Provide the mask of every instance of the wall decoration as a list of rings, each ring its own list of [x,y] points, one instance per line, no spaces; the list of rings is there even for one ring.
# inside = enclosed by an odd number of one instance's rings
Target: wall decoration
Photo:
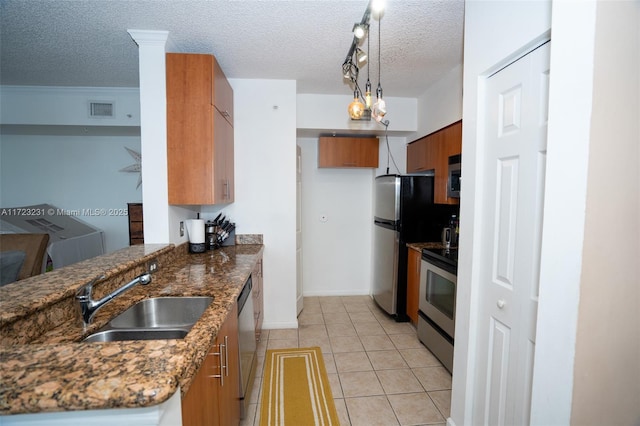
[[[136,188],[137,190],[141,186],[142,182],[141,169],[141,154],[136,151],[126,147],[125,148],[127,151],[135,161],[135,163],[119,170],[122,172],[135,173],[139,173],[139,177]]]

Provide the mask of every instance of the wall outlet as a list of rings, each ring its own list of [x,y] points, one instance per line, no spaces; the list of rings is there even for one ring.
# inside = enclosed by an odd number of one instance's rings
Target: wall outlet
[[[147,270],[149,273],[153,273],[157,272],[159,268],[158,264],[157,259],[153,259],[147,262]]]
[[[180,221],[180,226],[179,230],[180,234],[180,237],[183,237],[184,235],[184,222],[182,221]]]

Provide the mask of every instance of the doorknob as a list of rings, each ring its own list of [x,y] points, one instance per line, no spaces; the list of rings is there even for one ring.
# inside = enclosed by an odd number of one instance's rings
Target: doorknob
[[[501,309],[505,306],[506,303],[504,299],[499,299],[497,302],[497,306],[500,310]]]

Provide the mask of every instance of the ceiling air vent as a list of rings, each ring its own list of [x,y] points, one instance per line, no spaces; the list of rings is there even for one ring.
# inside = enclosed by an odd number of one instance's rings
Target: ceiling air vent
[[[90,102],[90,117],[99,118],[109,118],[114,117],[114,102]]]

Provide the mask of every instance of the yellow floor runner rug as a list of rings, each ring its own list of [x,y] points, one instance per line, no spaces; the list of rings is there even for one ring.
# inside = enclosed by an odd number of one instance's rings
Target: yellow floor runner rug
[[[290,426],[338,426],[339,422],[330,387],[322,354],[319,346],[310,348],[280,349],[267,350],[266,354],[262,390],[260,425],[265,426],[285,425]]]

